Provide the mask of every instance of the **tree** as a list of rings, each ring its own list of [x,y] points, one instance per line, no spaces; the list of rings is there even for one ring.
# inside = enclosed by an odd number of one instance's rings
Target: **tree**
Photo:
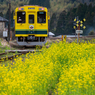
[[[5,18],[9,20],[9,7],[5,16]]]
[[[3,13],[1,12],[0,11],[0,16],[3,17]]]
[[[94,29],[90,31],[89,35],[95,35]]]
[[[75,16],[73,12],[73,10],[69,10],[71,11],[67,14],[67,17],[65,29],[65,34],[72,34],[74,32],[73,29],[73,21]]]
[[[55,32],[56,24],[56,18],[57,20],[56,15],[56,13],[53,13],[53,14],[50,21],[50,31]]]
[[[56,29],[56,33],[54,34],[58,35],[66,33],[65,32],[66,20],[66,11],[65,10],[62,12],[61,13],[58,20]]]
[[[3,2],[5,0],[0,0],[0,2]]]
[[[91,26],[92,24],[93,26],[93,16],[94,18],[92,5],[91,3],[87,8],[85,15],[86,20],[86,24]]]
[[[50,8],[50,0],[30,0],[29,3],[29,5],[37,5],[45,7]]]
[[[85,6],[81,3],[78,7],[76,11],[76,15],[78,15],[81,21],[85,16],[86,10],[86,3]]]

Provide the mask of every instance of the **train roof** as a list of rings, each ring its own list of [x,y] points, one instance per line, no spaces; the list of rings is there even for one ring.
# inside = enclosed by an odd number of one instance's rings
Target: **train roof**
[[[24,7],[31,6],[39,7],[43,7],[44,6],[34,5],[25,5],[20,7]]]
[[[32,10],[33,11],[42,10],[47,11],[47,8],[42,6],[36,5],[26,5],[18,7],[14,10],[17,11],[19,11],[17,10],[22,11],[23,10],[28,11]]]
[[[19,7],[38,7],[47,8],[42,6],[36,5],[26,5],[22,6]],[[18,8],[18,7],[17,6],[17,8]]]

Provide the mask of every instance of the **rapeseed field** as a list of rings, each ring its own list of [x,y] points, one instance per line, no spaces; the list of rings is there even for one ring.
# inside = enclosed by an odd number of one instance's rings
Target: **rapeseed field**
[[[0,64],[0,95],[94,95],[95,93],[95,44],[93,43],[87,42],[89,43],[84,43],[76,44],[75,42],[71,43],[61,42],[61,41],[58,43],[52,43],[52,44],[48,49],[44,48],[41,50],[44,50],[40,53],[27,53],[24,61],[22,58],[23,57],[16,58],[12,65],[10,65],[10,60],[7,66],[1,63]]]

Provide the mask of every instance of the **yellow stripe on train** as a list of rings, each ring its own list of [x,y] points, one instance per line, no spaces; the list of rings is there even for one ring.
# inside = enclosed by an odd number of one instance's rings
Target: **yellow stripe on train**
[[[41,35],[35,34],[30,34],[28,35],[24,34],[19,35],[21,34],[15,34],[15,37],[22,37],[20,36],[25,37],[29,37],[27,36],[31,35],[35,35],[35,37],[47,37],[49,35],[45,34],[44,35],[42,34],[43,35],[39,34]]]

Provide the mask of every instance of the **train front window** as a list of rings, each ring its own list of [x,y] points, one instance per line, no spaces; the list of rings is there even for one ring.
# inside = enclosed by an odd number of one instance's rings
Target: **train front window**
[[[25,23],[25,14],[26,16],[25,12],[17,12],[17,23]]]
[[[29,15],[29,23],[34,23],[34,15]]]
[[[40,23],[46,23],[46,12],[37,12],[37,22]]]

